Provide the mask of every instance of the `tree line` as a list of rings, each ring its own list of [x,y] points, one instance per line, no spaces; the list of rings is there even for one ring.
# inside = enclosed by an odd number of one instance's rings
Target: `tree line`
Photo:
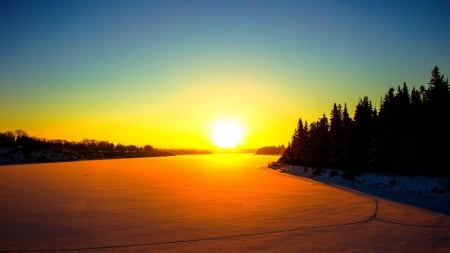
[[[259,155],[280,155],[284,153],[286,149],[287,148],[283,145],[279,145],[281,146],[265,146],[260,148],[256,150],[256,154]]]
[[[50,140],[39,138],[29,136],[24,130],[17,130],[13,132],[11,131],[0,133],[0,163],[44,162],[55,161],[62,161],[85,160],[95,159],[141,157],[158,156],[174,155],[167,150],[156,149],[150,145],[143,146],[115,144],[107,141],[99,141],[92,139],[85,139],[79,142],[74,142],[63,140]]]
[[[427,87],[422,85],[418,89],[414,87],[410,90],[406,83],[395,88],[390,88],[385,95],[378,111],[367,96],[361,99],[355,109],[353,119],[349,114],[347,105],[334,104],[328,120],[325,114],[315,122],[309,124],[300,118],[290,143],[278,161],[283,163],[322,168],[330,168],[355,171],[379,171],[399,174],[422,175],[450,175],[450,93],[447,78],[440,74],[439,68],[435,66],[431,72],[431,77]]]

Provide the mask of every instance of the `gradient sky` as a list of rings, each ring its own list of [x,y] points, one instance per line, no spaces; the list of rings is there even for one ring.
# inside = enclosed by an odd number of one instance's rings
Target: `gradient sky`
[[[411,86],[427,84],[431,68],[438,64],[443,74],[450,74],[450,1],[169,1],[84,1],[80,0],[30,1],[0,1],[0,131],[23,129],[33,136],[79,141],[88,138],[126,144],[151,144],[157,147],[211,148],[210,127],[216,119],[233,118],[242,122],[247,133],[242,147],[288,144],[299,116],[311,122],[325,113],[329,115],[333,103],[347,103],[351,113],[361,97],[368,95],[377,106],[389,87],[400,85],[404,80]]]

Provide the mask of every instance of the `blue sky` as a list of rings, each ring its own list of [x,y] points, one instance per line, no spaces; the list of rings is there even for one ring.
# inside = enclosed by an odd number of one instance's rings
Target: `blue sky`
[[[165,129],[180,133],[181,139],[199,135],[200,131],[194,129],[183,138],[183,131],[170,127],[177,119],[195,125],[207,124],[197,113],[202,112],[204,118],[215,118],[214,113],[253,119],[249,124],[272,124],[260,110],[271,112],[270,118],[283,123],[284,129],[274,125],[263,128],[253,127],[254,145],[262,145],[256,139],[263,139],[268,144],[286,144],[299,115],[311,121],[330,111],[333,102],[348,103],[351,111],[360,98],[367,95],[377,104],[389,87],[400,85],[404,80],[411,86],[426,84],[432,67],[437,64],[445,75],[450,72],[450,31],[450,1],[72,1],[1,1],[0,6],[0,106],[7,109],[0,112],[0,131],[22,128],[35,135],[76,139],[86,137],[109,139],[119,142],[155,142],[164,146],[163,140],[154,140],[151,136],[159,135]],[[112,124],[119,125],[116,131],[131,131],[139,134],[121,138],[112,132],[104,133],[100,130]],[[75,124],[80,124],[76,130],[66,127]],[[199,139],[192,143],[207,143]],[[274,129],[284,134],[273,134]],[[171,146],[184,145],[174,142]]]

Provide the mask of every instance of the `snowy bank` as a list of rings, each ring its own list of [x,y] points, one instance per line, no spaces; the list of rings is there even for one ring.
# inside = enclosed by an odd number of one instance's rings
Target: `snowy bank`
[[[123,158],[136,158],[175,155],[168,151],[154,149],[150,152],[144,151],[113,151],[91,150],[79,150],[72,148],[65,148],[61,149],[57,148],[43,148],[41,147],[34,150],[27,150],[26,148],[18,146],[20,147],[14,147],[0,148],[0,165],[34,163],[58,162],[69,161],[92,160]]]
[[[341,186],[352,189],[372,195],[428,209],[434,211],[450,214],[450,178],[418,176],[402,176],[377,173],[359,173],[328,169],[319,169],[290,165],[283,165],[276,163],[271,163],[270,167],[284,173],[287,173],[312,179],[318,181],[337,186]]]

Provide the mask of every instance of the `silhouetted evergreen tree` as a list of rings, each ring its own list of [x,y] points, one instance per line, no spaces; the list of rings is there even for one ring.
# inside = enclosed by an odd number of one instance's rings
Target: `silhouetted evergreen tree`
[[[342,110],[342,106],[335,103],[331,112],[330,125],[330,166],[334,168],[343,168],[344,162],[344,118]]]
[[[317,167],[325,167],[329,166],[330,156],[330,149],[331,151],[330,143],[329,126],[327,117],[325,115],[316,122],[314,122],[308,127],[307,121],[304,123],[300,118],[297,127],[291,141],[286,150],[280,158],[279,161],[294,164]]]
[[[309,164],[309,151],[307,146],[309,142],[307,122],[303,123],[302,119],[300,118],[291,141],[280,159],[283,162],[288,161],[293,164]]]
[[[350,162],[351,157],[352,141],[352,137],[353,121],[348,112],[347,106],[345,103],[342,115],[343,117],[343,167],[346,168],[350,168],[351,164],[351,160]]]
[[[375,135],[374,158],[374,166],[387,168],[392,171],[406,173],[414,166],[413,160],[415,159],[414,153],[415,143],[414,129],[412,119],[413,113],[411,99],[406,82],[402,86],[398,86],[395,95],[393,88],[389,89],[381,106]],[[416,103],[419,103],[418,98],[418,93],[413,89]]]
[[[356,108],[352,133],[352,138],[350,154],[351,169],[356,170],[364,170],[368,169],[369,161],[369,154],[371,146],[374,129],[375,122],[376,118],[376,111],[373,109],[371,101],[370,101],[367,96],[361,99]]]
[[[331,145],[329,131],[329,124],[328,119],[324,113],[322,117],[317,121],[315,125],[315,129],[311,128],[311,136],[312,150],[311,150],[313,157],[314,163],[313,161],[313,166],[320,167],[327,167],[331,164],[329,163],[330,159]]]
[[[11,147],[15,145],[15,136],[13,132],[7,131],[9,132],[1,133],[0,134],[0,147]]]
[[[330,126],[325,115],[316,122],[312,123],[309,128],[300,120],[292,141],[280,161],[310,166],[341,168],[353,170],[372,170],[408,174],[425,174],[450,175],[450,92],[447,79],[441,75],[437,66],[431,71],[431,77],[427,88],[422,85],[417,90],[414,86],[410,91],[406,83],[398,87],[389,89],[381,103],[379,114],[367,96],[360,100],[356,107],[353,120],[350,117],[345,103],[343,110],[341,105],[334,104],[330,114]]]
[[[424,128],[425,134],[421,139],[422,151],[424,155],[421,160],[421,163],[428,166],[434,173],[442,173],[440,170],[445,167],[447,171],[446,174],[450,174],[450,162],[448,146],[450,141],[449,135],[450,123],[450,96],[448,84],[448,79],[445,79],[443,75],[441,75],[437,66],[435,66],[431,73],[431,77],[428,88],[425,92],[424,101],[424,112],[426,124]],[[431,157],[434,159],[427,159]]]

